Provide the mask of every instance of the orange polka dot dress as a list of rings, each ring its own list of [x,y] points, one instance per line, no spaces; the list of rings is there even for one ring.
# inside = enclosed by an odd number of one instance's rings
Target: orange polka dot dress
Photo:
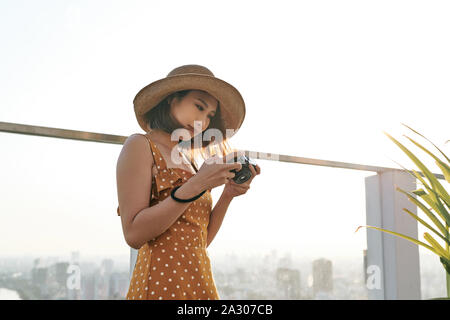
[[[207,233],[207,228],[212,207],[211,191],[207,190],[201,197],[192,202],[175,223],[170,226],[166,231],[157,237],[147,242],[139,249],[135,266],[126,297],[127,300],[216,300],[220,299],[213,277],[209,256],[206,249]],[[153,157],[158,170],[152,182],[152,197],[150,207],[169,197],[173,188],[186,182],[195,174],[180,168],[168,168],[164,159],[158,149],[148,136],[144,135],[149,142]]]

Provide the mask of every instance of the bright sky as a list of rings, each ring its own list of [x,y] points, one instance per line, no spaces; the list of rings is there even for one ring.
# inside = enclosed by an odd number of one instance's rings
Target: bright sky
[[[450,3],[445,1],[173,1],[13,1],[0,2],[0,121],[120,135],[142,132],[135,119],[132,102],[136,93],[149,83],[166,76],[173,68],[185,64],[206,65],[217,77],[235,85],[246,101],[246,117],[240,132],[229,141],[234,148],[362,164],[398,167],[391,159],[411,168],[413,163],[381,131],[386,131],[417,152],[403,135],[418,138],[400,123],[405,123],[422,133],[444,150],[449,151],[450,144],[443,145],[449,139],[450,71]],[[0,133],[2,149],[0,195],[0,254],[65,254],[76,249],[82,254],[128,254],[116,208],[117,204],[115,169],[121,146]],[[274,248],[301,256],[320,257],[361,256],[366,245],[365,230],[353,234],[357,226],[365,223],[364,178],[374,173],[259,160],[263,173],[255,179],[248,193],[233,200],[218,235],[208,250],[212,255],[234,251],[243,253],[268,251]],[[421,153],[422,160],[435,172],[440,171]],[[214,202],[219,198],[222,187],[213,190]]]

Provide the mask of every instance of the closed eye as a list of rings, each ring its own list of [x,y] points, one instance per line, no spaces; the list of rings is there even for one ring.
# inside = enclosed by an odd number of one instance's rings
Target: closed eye
[[[197,104],[195,104],[200,111],[203,111],[205,109],[203,107]],[[213,115],[209,116],[209,118],[211,119],[215,116]]]

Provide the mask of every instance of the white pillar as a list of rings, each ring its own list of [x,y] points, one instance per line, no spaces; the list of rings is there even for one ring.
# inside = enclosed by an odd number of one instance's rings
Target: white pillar
[[[370,299],[400,300],[421,299],[419,250],[417,245],[406,240],[380,231],[367,228],[367,267],[369,271],[368,290]],[[406,213],[402,208],[406,208],[417,215],[417,206],[408,200],[407,196],[395,189],[395,185],[406,191],[416,190],[416,179],[405,172],[394,170],[380,173],[373,176],[366,177],[365,181],[366,191],[366,224],[397,232],[418,239],[418,232],[417,221]],[[377,276],[381,277],[378,287],[372,285],[377,281],[371,281]]]

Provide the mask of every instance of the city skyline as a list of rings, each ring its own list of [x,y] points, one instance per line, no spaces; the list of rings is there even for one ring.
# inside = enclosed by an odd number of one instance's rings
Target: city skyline
[[[365,286],[363,257],[332,259],[325,257],[312,260],[287,252],[272,250],[262,255],[241,255],[233,253],[212,257],[213,273],[222,299],[367,299],[367,287]],[[129,283],[129,261],[120,260],[104,257],[91,260],[78,251],[82,288],[89,288],[89,294],[82,289],[78,292],[65,293],[55,289],[55,280],[49,281],[54,291],[58,293],[60,298],[79,299],[123,299]],[[30,266],[54,270],[54,278],[63,263],[67,268],[71,263],[67,257],[73,257],[73,252],[63,257],[43,257],[39,258],[29,257],[27,266],[22,263],[20,268],[0,256],[0,284],[6,273],[17,279],[31,272]],[[434,256],[421,252],[422,299],[440,296],[445,292],[444,282],[445,276]],[[322,287],[318,292],[315,288],[314,264],[321,261],[329,261],[331,267],[330,271],[324,271],[328,276],[328,281],[332,281],[331,287]],[[108,297],[110,279],[112,284],[112,290],[120,290],[122,294]],[[10,270],[21,272],[4,271],[6,263],[10,265]],[[14,296],[14,292],[1,291],[10,296]],[[109,276],[113,274],[113,279],[104,278],[105,274]],[[60,271],[59,279],[65,273]],[[229,265],[229,261],[234,261],[233,265]],[[63,284],[66,279],[58,281]],[[327,279],[326,275],[320,279]],[[282,293],[275,290],[277,287]],[[95,284],[99,286],[96,290]]]

